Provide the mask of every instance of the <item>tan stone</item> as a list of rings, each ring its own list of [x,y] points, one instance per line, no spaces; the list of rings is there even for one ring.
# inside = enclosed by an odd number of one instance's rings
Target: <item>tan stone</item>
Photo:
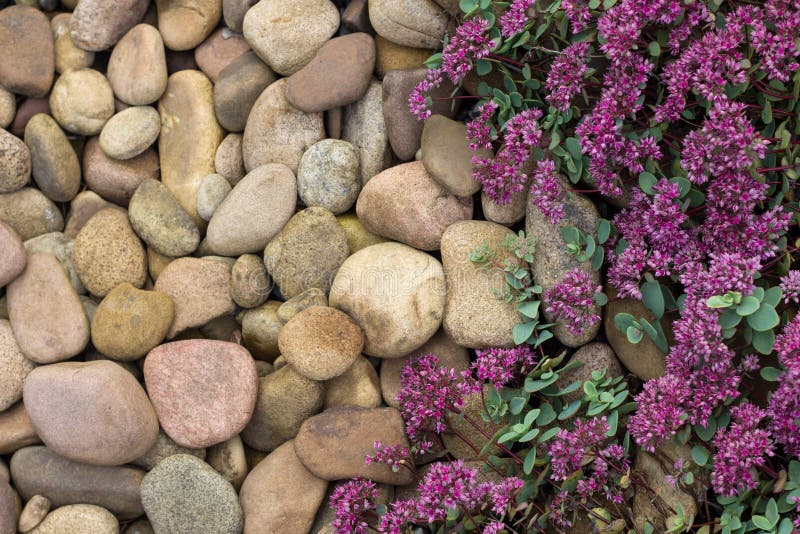
[[[172,50],[181,51],[187,50],[197,47],[216,27],[220,20],[222,12],[222,4],[220,0],[155,0],[158,11],[158,28],[167,47]]]
[[[381,405],[381,394],[378,376],[373,366],[368,359],[362,356],[358,356],[351,366],[342,374],[326,381],[325,386],[325,392],[324,409],[348,405],[369,408],[375,408]]]
[[[0,11],[0,56],[3,60],[0,64],[0,85],[13,92],[27,96],[42,97],[48,92],[53,82],[54,72],[54,50],[53,37],[48,19],[41,11],[32,7],[11,5]]]
[[[99,134],[106,122],[111,118],[115,111],[113,91],[106,78],[98,71],[88,68],[68,70],[55,81],[50,97],[50,106],[53,116],[62,128],[72,133],[89,136]]]
[[[129,105],[145,105],[156,101],[161,97],[167,86],[167,67],[163,41],[159,32],[154,27],[147,24],[139,24],[130,29],[114,48],[108,62],[107,76],[117,98]]]
[[[23,403],[20,402],[0,413],[0,454],[12,454],[18,450],[29,445],[40,443],[40,440],[28,416]]]
[[[226,28],[220,28],[214,32],[195,49],[195,59],[200,69],[216,84],[220,74],[230,63],[249,51],[250,47],[242,35],[232,32]]]
[[[26,187],[14,192],[0,195],[0,220],[16,231],[20,238],[24,241],[46,233],[62,231],[64,227],[64,220],[61,212],[55,204],[37,189]]]

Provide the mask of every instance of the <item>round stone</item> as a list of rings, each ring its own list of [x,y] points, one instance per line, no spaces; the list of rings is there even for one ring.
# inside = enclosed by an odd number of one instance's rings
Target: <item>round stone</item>
[[[159,180],[147,179],[140,184],[130,201],[128,209],[128,213],[131,224],[137,235],[158,253],[168,256],[177,257],[188,255],[196,249],[200,241],[200,232],[192,219],[168,189]]]
[[[168,457],[178,454],[186,454],[194,456],[204,461],[206,455],[206,448],[195,449],[186,447],[179,445],[166,434],[163,430],[159,430],[158,436],[154,445],[143,455],[132,462],[135,465],[147,471],[151,470],[163,460]]]
[[[76,45],[86,50],[101,51],[111,47],[136,24],[141,20],[145,13],[149,4],[148,0],[123,0],[113,3],[109,3],[102,0],[82,0],[76,5],[71,22],[71,36]]]
[[[8,128],[12,123],[16,114],[16,100],[14,94],[0,86],[0,128]]]
[[[342,374],[325,382],[325,391],[324,410],[337,406],[358,406],[368,408],[375,408],[381,405],[381,393],[378,375],[375,369],[368,359],[362,356],[358,356],[351,366]]]
[[[373,245],[362,249],[348,258],[342,265],[337,273],[330,291],[330,305],[343,311],[352,317],[365,333],[365,354],[386,358],[393,358],[405,356],[426,342],[439,329],[444,311],[446,288],[444,273],[441,263],[430,255],[399,243],[390,242]]]
[[[18,233],[20,238],[24,241],[43,234],[53,232],[61,232],[64,228],[64,220],[59,208],[39,190],[30,187],[26,187],[14,192],[0,195],[0,221],[5,223]]]
[[[99,137],[93,137],[86,143],[83,154],[83,173],[87,186],[93,191],[102,197],[121,206],[127,206],[132,196],[140,184],[147,179],[158,179],[160,175],[158,154],[151,148],[146,149],[142,154],[127,160],[118,160],[108,157],[100,147]]]
[[[16,191],[27,185],[30,180],[32,164],[30,150],[22,140],[3,129],[0,129],[0,194]]]
[[[166,89],[168,76],[163,40],[157,29],[148,24],[138,24],[129,30],[113,49],[108,63],[107,76],[116,97],[127,105],[138,106],[152,103],[159,99]]]
[[[428,48],[435,48],[439,46],[447,28],[449,16],[445,10],[432,0],[410,0],[401,4],[390,0],[369,0],[369,16],[372,26],[379,35],[395,43],[409,47]]]
[[[266,302],[272,287],[272,282],[260,257],[252,254],[244,254],[237,259],[232,269],[232,279],[231,294],[234,301],[243,308],[254,308]]]
[[[98,71],[88,68],[81,68],[68,71],[61,75],[53,86],[49,101],[52,114],[61,127],[72,133],[89,136],[99,134],[105,124],[114,114],[115,109],[113,91],[106,78]]]
[[[219,534],[240,534],[243,524],[243,516],[236,492],[232,485],[207,464],[194,456],[179,454],[165,459],[146,475],[141,486],[141,493],[143,506],[155,532],[185,534],[205,532]]]
[[[374,79],[362,99],[344,108],[341,137],[345,141],[349,142],[359,150],[360,170],[362,185],[367,183],[370,179],[385,169],[390,165],[392,156],[387,134],[382,102],[382,84]]]
[[[115,115],[106,123],[101,132],[99,138],[100,147],[109,157],[119,160],[127,160],[139,155],[154,143],[159,136],[161,125],[160,117],[155,108],[148,106],[135,106],[126,109]]]
[[[281,305],[281,301],[269,300],[260,306],[251,309],[245,310],[241,316],[242,334],[243,343],[256,359],[271,362],[280,354],[278,347],[278,337],[283,324],[278,318],[277,311]]]
[[[146,279],[147,263],[144,247],[131,227],[125,212],[114,208],[107,208],[97,213],[88,220],[75,239],[73,254],[73,262],[80,278],[86,288],[95,296],[103,297],[120,283],[127,282],[137,287],[142,287]]]
[[[215,171],[227,179],[231,186],[235,186],[246,174],[242,153],[242,134],[231,133],[224,138],[217,149],[215,156]]]
[[[145,453],[155,442],[158,431],[158,420],[146,393],[134,376],[115,363],[105,360],[87,362],[64,362],[38,367],[29,374],[25,382],[23,395],[27,412],[42,441],[54,452],[73,461],[96,465],[114,466],[130,462]]]
[[[167,47],[172,50],[179,51],[189,50],[198,46],[217,26],[221,17],[222,8],[220,0],[195,0],[188,2],[181,0],[155,0],[158,12],[158,28]]]
[[[119,523],[112,513],[101,507],[88,504],[74,504],[60,507],[49,513],[37,527],[25,534],[62,534],[66,532],[80,532],[88,534],[119,534]]]
[[[33,178],[40,190],[50,199],[57,202],[66,202],[72,200],[78,193],[81,183],[81,170],[78,158],[73,148],[65,134],[53,118],[46,114],[37,114],[32,117],[26,125],[24,140],[30,151]]]
[[[357,199],[361,183],[359,171],[359,158],[357,149],[349,142],[333,139],[326,139],[311,146],[303,155],[299,164],[297,176],[298,192],[301,199],[308,207],[322,207],[337,215],[345,212],[350,209]]]
[[[49,21],[46,15],[36,8],[18,5],[12,5],[0,10],[0,55],[3,59],[0,63],[0,85],[12,92],[27,96],[42,97],[48,92],[53,82],[54,74],[54,40]]]
[[[150,351],[145,361],[144,370],[145,383],[162,427],[167,434],[180,445],[193,448],[207,447],[227,440],[240,432],[249,421],[255,407],[257,387],[257,374],[254,361],[247,350],[234,343],[212,340],[187,340],[164,344]]]
[[[0,221],[0,257],[4,258],[0,267],[0,289],[15,279],[25,268],[27,261],[27,255],[22,241],[16,232],[11,227]]]
[[[22,389],[25,378],[35,367],[34,363],[25,357],[15,340],[10,323],[4,319],[0,319],[0,412],[4,411],[22,398]]]
[[[279,337],[279,346],[281,353],[294,368],[304,376],[313,380],[327,380],[342,374],[349,368],[360,354],[364,346],[364,338],[360,328],[344,313],[331,307],[316,306],[307,309],[296,315],[284,325]]]
[[[40,524],[50,510],[51,503],[47,498],[41,495],[34,495],[25,505],[20,515],[18,523],[18,531],[25,532],[31,530]]]
[[[240,132],[244,130],[251,110],[256,100],[266,87],[276,80],[276,76],[273,71],[252,52],[248,52],[234,60],[219,73],[219,77],[214,86],[214,103],[216,115],[220,123],[227,131]]]
[[[100,303],[92,319],[91,328],[92,344],[103,354],[117,360],[130,361],[140,358],[163,341],[172,323],[174,316],[174,305],[170,297],[159,292],[140,290],[126,282],[113,288]]]
[[[198,215],[204,220],[209,221],[212,217],[217,208],[222,202],[232,189],[231,184],[225,177],[220,174],[209,174],[203,179],[198,190],[197,197],[197,205]]]

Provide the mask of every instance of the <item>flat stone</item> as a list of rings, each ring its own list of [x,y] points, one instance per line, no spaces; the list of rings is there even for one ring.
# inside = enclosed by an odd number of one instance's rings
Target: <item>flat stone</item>
[[[34,362],[26,358],[20,349],[14,337],[10,323],[4,319],[0,319],[0,412],[4,411],[13,405],[22,398],[22,389],[25,378],[35,367]]]
[[[240,499],[245,518],[244,534],[255,534],[263,532],[308,532],[314,522],[314,517],[324,498],[328,483],[312,474],[299,460],[292,442],[287,442],[270,454],[255,467],[244,481],[240,494]]]
[[[200,448],[196,449],[181,446],[169,437],[163,430],[159,430],[155,444],[143,455],[131,463],[147,471],[151,470],[166,458],[178,454],[186,454],[194,456],[201,460],[205,460],[207,453],[206,448]]]
[[[365,464],[364,456],[374,453],[373,443],[378,440],[385,446],[399,445],[405,447],[409,446],[405,435],[403,419],[395,408],[364,408],[352,406],[340,406],[326,411],[310,418],[302,425],[294,441],[294,448],[297,456],[306,468],[316,476],[325,480],[335,480],[356,477],[366,478],[378,482],[401,485],[410,483],[413,479],[412,473],[405,468],[395,472],[388,465],[375,463]]]
[[[48,18],[39,10],[29,6],[13,5],[0,10],[0,57],[4,58],[0,66],[0,85],[12,92],[27,96],[42,97],[50,90],[54,76],[54,42]]]
[[[223,478],[229,482],[238,490],[246,476],[248,472],[248,468],[243,444],[240,437],[237,435],[222,443],[213,446],[209,448],[206,460]]]
[[[268,164],[259,167],[248,173],[233,189],[217,209],[209,223],[206,239],[208,247],[218,254],[229,256],[237,256],[247,253],[260,253],[271,239],[282,229],[294,212],[296,201],[296,180],[293,173],[287,166],[280,164]]]
[[[381,405],[381,394],[379,380],[376,370],[367,358],[359,355],[351,366],[342,374],[325,382],[325,392],[324,409],[340,406],[358,406],[366,408],[375,408]]]
[[[393,358],[405,356],[425,343],[438,329],[442,320],[445,302],[445,278],[442,266],[434,257],[399,243],[381,243],[363,249],[349,257],[341,266],[332,285],[329,297],[330,305],[349,314],[363,330],[365,337],[364,354],[386,358]]]
[[[337,223],[333,214],[324,208],[312,207],[301,211],[294,215],[279,232],[267,245],[264,251],[264,263],[269,273],[285,297],[290,298],[308,289],[316,287],[327,293],[338,269],[348,256],[349,252],[345,235]]]
[[[325,391],[323,383],[304,377],[290,365],[286,365],[258,379],[258,393],[255,410],[251,419],[241,434],[243,441],[252,448],[263,451],[272,451],[296,436],[303,422],[320,411],[323,405]]]
[[[127,105],[137,106],[150,104],[158,100],[166,90],[168,75],[163,41],[157,29],[147,24],[138,24],[129,30],[114,48],[108,62],[107,76],[116,97]]]
[[[148,518],[156,532],[180,534],[238,534],[243,528],[243,516],[236,492],[230,483],[223,478],[209,465],[193,456],[179,454],[166,458],[145,476],[141,488],[142,502]]]
[[[159,136],[161,125],[160,115],[152,106],[135,106],[126,109],[111,117],[102,130],[99,137],[100,148],[110,157],[119,160],[127,160],[139,155],[154,143]]]
[[[30,182],[32,163],[30,150],[22,140],[3,129],[0,128],[0,193],[8,193],[19,190]]]
[[[150,351],[144,363],[144,375],[147,388],[162,427],[167,434],[180,445],[192,448],[208,447],[225,441],[238,434],[249,421],[255,407],[257,388],[257,374],[254,362],[248,351],[235,343],[199,339],[167,343]]]
[[[222,126],[227,130],[233,132],[240,132],[244,130],[251,110],[256,101],[266,87],[273,83],[277,79],[275,74],[254,52],[247,52],[235,59],[220,72],[214,86],[214,105],[217,118]]]
[[[3,263],[0,266],[0,288],[4,287],[22,273],[27,263],[27,255],[22,241],[17,233],[7,224],[0,222],[0,255],[3,259]]]
[[[18,531],[25,532],[31,530],[40,524],[50,510],[51,504],[49,500],[41,495],[34,495],[25,505],[20,515],[18,523]]]
[[[230,267],[225,263],[209,259],[197,258],[178,258],[167,265],[158,277],[154,289],[171,297],[175,304],[175,318],[167,335],[167,339],[172,339],[179,333],[189,328],[200,326],[215,318],[233,312],[235,305],[230,295],[230,286],[231,282]]]
[[[159,155],[150,147],[139,155],[127,160],[117,160],[107,156],[100,146],[98,137],[93,137],[87,141],[83,154],[83,176],[88,187],[103,198],[121,206],[127,206],[131,198],[138,187],[144,180],[151,179],[157,180],[160,176],[159,161]]]
[[[473,210],[471,197],[458,197],[448,192],[432,179],[421,162],[412,162],[389,168],[371,179],[363,188],[356,204],[356,214],[367,229],[383,236],[423,250],[436,250],[440,247],[442,236],[446,228],[457,222],[471,219]]]
[[[341,139],[354,145],[359,150],[360,169],[362,185],[367,183],[370,179],[388,167],[391,160],[391,152],[382,110],[382,87],[379,81],[373,80],[362,99],[344,108]]]
[[[14,335],[24,355],[35,362],[43,364],[56,362],[70,358],[80,353],[89,341],[89,324],[83,307],[62,266],[53,254],[45,253],[30,255],[24,272],[8,286],[7,292],[9,316]]]
[[[409,47],[398,44],[384,38],[380,35],[375,35],[376,53],[376,72],[377,76],[382,78],[388,73],[394,70],[420,69],[425,67],[425,62],[435,51],[435,49]],[[441,45],[437,44],[434,48],[438,48]]]
[[[200,232],[192,219],[168,189],[159,180],[147,179],[140,184],[130,201],[128,211],[129,218],[132,226],[137,235],[158,253],[168,256],[176,257],[188,255],[198,247],[200,240]]]
[[[138,288],[145,284],[147,266],[145,250],[132,228],[124,211],[113,208],[107,208],[95,214],[83,227],[75,239],[73,254],[73,262],[80,278],[86,288],[95,296],[103,297],[120,283],[127,282]]]
[[[198,46],[217,26],[220,20],[222,12],[221,0],[155,0],[158,12],[158,28],[167,47],[172,50],[179,51],[189,50]]]
[[[328,301],[325,292],[318,288],[311,288],[289,299],[280,305],[276,313],[277,317],[282,323],[286,323],[299,313],[313,306],[328,306]]]
[[[298,194],[307,207],[322,207],[337,215],[348,211],[355,202],[361,187],[358,150],[349,142],[333,139],[325,139],[311,146],[303,155],[299,164],[297,176]]]
[[[91,322],[92,344],[102,353],[116,360],[131,361],[140,358],[163,341],[172,323],[174,316],[174,305],[170,297],[159,292],[140,290],[128,283],[122,283],[110,291],[97,307]]]
[[[115,44],[135,25],[141,20],[145,13],[149,4],[148,0],[125,0],[112,4],[99,0],[83,0],[77,4],[72,16],[70,36],[76,45],[86,50],[99,51],[109,48]]]
[[[20,238],[24,241],[43,234],[53,232],[61,232],[64,228],[64,220],[60,210],[55,204],[37,189],[26,187],[14,192],[0,195],[0,221],[5,223],[18,233]]]
[[[25,143],[30,150],[30,157],[33,178],[40,190],[50,199],[57,202],[67,202],[76,196],[81,184],[81,168],[76,154],[65,134],[51,116],[44,114],[37,114],[31,118],[26,127],[25,134]]]
[[[59,261],[69,277],[71,284],[78,294],[85,294],[86,290],[79,278],[72,259],[74,244],[74,240],[63,233],[57,232],[52,232],[38,236],[28,240],[24,243],[25,252],[29,255],[44,252],[53,254]]]
[[[10,468],[15,486],[24,500],[28,500],[37,495],[43,496],[55,507],[76,504],[90,504],[104,507],[121,519],[132,519],[144,514],[140,498],[139,487],[145,474],[142,470],[123,466],[115,467],[90,465],[69,460],[60,456],[45,446],[31,446],[19,450],[11,457]]]
[[[303,152],[315,143],[325,138],[322,113],[305,113],[293,107],[285,97],[286,79],[281,79],[267,86],[254,103],[244,129],[242,149],[245,167],[249,172],[266,163],[282,163],[296,173]],[[261,0],[268,3],[274,0]]]
[[[197,191],[203,178],[214,171],[214,160],[217,148],[223,137],[223,131],[216,119],[213,106],[213,85],[205,75],[197,71],[184,70],[170,76],[166,92],[159,102],[162,126],[159,142],[162,181],[197,224],[203,223],[196,211]]]
[[[348,369],[360,354],[364,345],[363,335],[359,327],[345,314],[331,307],[316,306],[307,309],[296,315],[283,326],[279,338],[279,346],[281,353],[286,359],[299,373],[313,380],[327,380],[340,375]]]
[[[301,69],[290,76],[286,84],[286,97],[290,104],[303,112],[318,112],[353,103],[359,100],[368,89],[375,63],[375,47],[373,38],[368,33],[354,33],[328,40],[316,53],[313,59]]]
[[[233,188],[246,174],[244,166],[242,151],[242,134],[231,133],[226,136],[220,144],[215,155],[215,168],[216,172],[226,178]]]
[[[113,115],[115,111],[113,90],[105,77],[98,71],[88,68],[68,70],[56,80],[50,95],[50,106],[53,116],[61,127],[72,133],[89,136],[99,134],[105,124]]]
[[[144,454],[155,442],[158,431],[158,421],[146,393],[134,376],[115,363],[101,360],[89,362],[64,362],[38,367],[28,375],[24,388],[24,399],[27,412],[42,441],[54,452],[71,460],[87,464],[112,466],[127,463]]]
[[[12,454],[16,451],[29,445],[40,443],[38,436],[28,416],[23,403],[20,402],[0,413],[0,454]]]
[[[390,0],[369,0],[369,16],[372,26],[379,35],[398,44],[411,47],[426,48],[436,48],[440,45],[448,24],[449,16],[441,7],[431,0],[413,0],[399,4]]]
[[[475,151],[470,150],[467,135],[466,127],[462,122],[456,121],[442,115],[434,114],[425,121],[422,136],[422,161],[430,176],[451,193],[460,196],[470,196],[480,190],[480,182],[474,179],[471,158],[476,157],[492,157],[491,151],[486,149]]]
[[[259,256],[252,254],[245,254],[238,258],[232,269],[232,277],[231,296],[238,305],[244,308],[254,308],[266,302],[273,285],[262,260]]]
[[[112,513],[101,507],[89,504],[74,504],[58,508],[49,513],[41,523],[34,529],[25,534],[61,534],[65,532],[80,532],[84,534],[119,534],[119,523]]]
[[[225,69],[230,63],[249,51],[250,47],[242,35],[231,31],[226,28],[220,28],[214,32],[195,49],[195,59],[200,69],[216,84],[221,71]]]
[[[242,335],[244,345],[256,359],[272,362],[280,353],[278,347],[278,335],[284,323],[277,317],[277,311],[282,302],[273,300],[269,300],[260,306],[247,310],[241,315]]]
[[[296,72],[311,61],[315,54],[336,31],[339,26],[339,14],[335,5],[328,0],[261,0],[246,12],[243,23],[243,32],[245,38],[256,53],[277,73],[287,76]]]

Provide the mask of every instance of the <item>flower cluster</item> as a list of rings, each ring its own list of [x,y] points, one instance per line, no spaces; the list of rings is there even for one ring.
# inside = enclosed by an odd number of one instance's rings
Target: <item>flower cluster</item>
[[[593,282],[590,274],[577,268],[566,273],[563,280],[545,292],[543,299],[546,304],[545,311],[552,315],[555,320],[562,322],[566,325],[571,334],[580,335],[587,329],[600,322],[600,317],[597,313],[597,307],[594,301],[595,294],[602,292],[602,286],[597,285]]]
[[[533,4],[533,0],[513,0],[508,8],[500,19],[501,36],[506,37],[511,37],[518,33],[522,32],[529,21],[527,12]]]
[[[570,45],[562,51],[552,64],[547,76],[545,86],[548,92],[546,100],[558,110],[565,111],[569,108],[572,98],[581,92],[584,86],[584,76],[588,69],[587,62],[591,48],[589,43],[583,42]]]
[[[769,429],[776,443],[780,444],[788,455],[800,459],[800,315],[796,315],[792,321],[788,323],[781,334],[776,340],[775,349],[778,355],[779,361],[785,370],[778,377],[779,387],[773,393],[768,406],[770,419]]]
[[[800,304],[800,270],[790,270],[785,276],[781,278],[780,286],[783,296],[784,301],[788,303],[788,302],[792,301],[797,304]]]
[[[531,369],[538,363],[538,358],[529,345],[522,345],[515,348],[508,349],[504,348],[493,348],[476,351],[476,359],[471,365],[478,379],[487,382],[491,382],[498,390],[510,382],[515,378],[522,375],[524,369]]]
[[[330,497],[330,505],[335,514],[333,525],[335,532],[351,534],[364,534],[370,531],[370,527],[364,519],[364,515],[367,511],[376,509],[375,502],[378,496],[378,491],[374,482],[359,478],[355,478],[341,484],[335,488]]]
[[[554,225],[559,223],[564,215],[562,200],[564,192],[559,182],[558,174],[555,168],[555,163],[549,159],[543,159],[536,162],[536,170],[531,178],[529,199],[532,205],[536,206],[549,221]]]
[[[384,446],[380,441],[374,441],[373,446],[375,451],[373,455],[367,455],[365,458],[365,464],[378,463],[388,465],[396,472],[400,470],[404,466],[409,466],[414,464],[409,461],[410,455],[409,449],[401,445]]]

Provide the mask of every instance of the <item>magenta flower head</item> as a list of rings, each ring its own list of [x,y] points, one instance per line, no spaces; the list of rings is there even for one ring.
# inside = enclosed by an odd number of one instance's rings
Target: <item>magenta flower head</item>
[[[334,531],[340,534],[364,534],[370,531],[368,524],[363,518],[364,513],[376,508],[375,500],[378,496],[378,491],[374,482],[367,480],[355,478],[336,487],[330,497],[330,505],[336,514],[333,523]]]
[[[594,312],[594,296],[602,291],[602,287],[594,284],[589,274],[577,268],[570,271],[564,276],[563,280],[544,293],[545,311],[553,315],[556,321],[562,321],[566,324],[569,331],[574,335],[579,335],[586,329],[600,322],[600,316]]]
[[[768,431],[758,427],[767,414],[765,410],[749,403],[730,408],[733,421],[729,427],[718,431],[714,439],[714,444],[717,449],[714,459],[714,465],[712,475],[712,484],[715,491],[723,496],[734,496],[740,491],[757,487],[759,480],[757,468],[766,463],[766,458],[774,454]]]
[[[529,345],[522,345],[514,348],[494,348],[476,351],[476,359],[471,366],[479,380],[490,382],[498,389],[506,385],[516,377],[520,376],[523,369],[531,370],[539,360]]]

